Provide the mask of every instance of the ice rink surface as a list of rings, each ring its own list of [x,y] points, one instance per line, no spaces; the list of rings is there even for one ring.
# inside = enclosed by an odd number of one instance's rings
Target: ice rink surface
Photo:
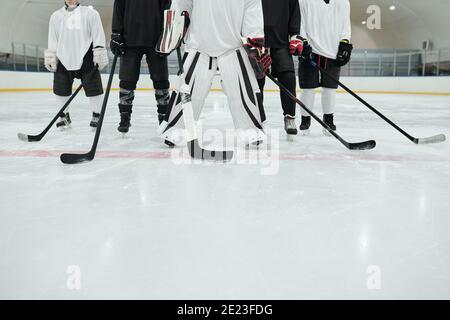
[[[416,146],[348,95],[339,94],[335,122],[342,137],[353,142],[376,138],[378,147],[371,151],[349,151],[333,138],[324,136],[319,125],[313,121],[310,137],[297,136],[293,142],[287,142],[283,131],[271,131],[266,149],[237,152],[234,162],[227,164],[194,163],[183,157],[184,147],[168,150],[157,137],[155,100],[151,91],[138,92],[129,136],[124,139],[115,131],[120,118],[117,109],[118,92],[114,91],[111,96],[97,157],[93,162],[74,166],[62,165],[58,154],[68,151],[83,152],[90,148],[93,134],[88,126],[91,114],[84,95],[76,99],[71,109],[72,129],[62,132],[54,129],[40,143],[27,143],[17,140],[17,133],[37,134],[45,127],[58,109],[50,92],[22,93],[0,93],[0,298],[37,299],[319,299],[450,299],[450,143]],[[413,135],[423,137],[441,133],[450,136],[450,97],[402,95],[365,95],[368,101]],[[203,129],[232,127],[223,92],[214,92],[209,95],[202,117]],[[268,93],[265,100],[269,129],[282,129],[282,115],[277,93]],[[205,137],[205,145],[212,149],[219,141]],[[319,98],[314,111],[320,114]]]

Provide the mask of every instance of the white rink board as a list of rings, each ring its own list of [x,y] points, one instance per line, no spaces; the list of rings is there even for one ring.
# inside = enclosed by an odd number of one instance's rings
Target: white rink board
[[[355,77],[342,77],[341,81],[353,90],[358,91],[371,91],[377,93],[395,92],[416,93],[442,93],[450,95],[450,77]],[[53,76],[49,73],[35,73],[0,71],[0,90],[9,89],[52,89]],[[140,81],[138,87],[143,88],[152,88],[152,83],[148,75],[141,75]],[[266,87],[267,90],[275,90],[279,89],[268,79]],[[218,76],[216,77],[213,85],[213,89],[221,89]],[[117,89],[119,86],[118,74],[114,77],[113,88]],[[170,76],[170,80],[173,88],[179,79],[175,76]],[[108,75],[102,75],[104,87],[108,79]]]

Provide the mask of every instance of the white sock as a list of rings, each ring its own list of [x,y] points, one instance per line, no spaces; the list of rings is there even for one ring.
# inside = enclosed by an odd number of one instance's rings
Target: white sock
[[[70,96],[58,96],[56,95],[57,104],[58,104],[57,108],[60,109],[63,107],[70,98]],[[65,113],[67,113],[69,111],[70,105],[69,105],[64,112]]]
[[[315,90],[313,89],[303,89],[300,100],[304,103],[306,107],[312,111],[313,111],[314,107],[315,99]],[[301,115],[304,116],[310,116],[302,107],[301,110]]]
[[[99,96],[89,97],[89,103],[91,107],[92,112],[96,113],[100,113],[103,101],[103,95],[97,95]]]
[[[333,114],[335,110],[336,100],[336,91],[335,89],[323,88],[322,97],[322,103],[323,113],[326,114]]]

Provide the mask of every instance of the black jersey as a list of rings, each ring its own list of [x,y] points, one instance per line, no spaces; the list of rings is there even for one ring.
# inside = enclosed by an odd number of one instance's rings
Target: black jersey
[[[274,48],[279,48],[287,46],[289,43],[289,38],[294,35],[299,35],[301,22],[299,3],[298,0],[262,0],[264,16],[265,43],[267,47]]]
[[[112,27],[112,33],[119,33],[123,35],[127,46],[134,47],[155,47],[162,31],[163,23],[163,13],[165,9],[169,9],[171,4],[171,0],[115,0],[114,5]]]

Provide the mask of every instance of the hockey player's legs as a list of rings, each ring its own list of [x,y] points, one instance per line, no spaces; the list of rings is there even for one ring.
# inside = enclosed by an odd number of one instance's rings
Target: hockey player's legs
[[[334,123],[334,114],[336,102],[336,89],[338,88],[338,84],[327,76],[325,75],[321,75],[321,84],[323,89],[322,94],[322,99],[323,121],[333,130],[337,129]],[[321,66],[331,75],[338,80],[340,77],[341,67],[336,64],[335,60],[331,59],[321,59]],[[324,129],[324,134],[329,135],[328,131]]]
[[[93,61],[93,56],[92,51],[93,50],[89,49],[83,60],[83,64],[80,70],[75,73],[76,77],[80,78],[86,95],[89,99],[89,103],[92,111],[92,118],[90,123],[90,127],[95,129],[98,125],[100,114],[101,107],[103,100],[103,88],[101,76],[99,70],[95,70],[95,67]]]
[[[270,51],[272,59],[272,73],[292,94],[296,95],[296,86],[295,69],[292,57],[289,53],[288,48],[272,48]],[[296,135],[298,132],[295,121],[296,109],[296,104],[285,92],[281,91],[280,96],[284,119],[284,125],[287,136]]]
[[[140,74],[141,61],[144,53],[141,48],[128,48],[120,60],[120,71],[119,75],[120,81],[120,97],[119,108],[121,119],[118,129],[119,132],[123,133],[127,133],[129,130],[133,104],[135,93],[135,91]]]
[[[57,98],[58,108],[64,105],[68,100],[72,94],[72,87],[74,80],[74,73],[68,70],[59,62],[56,72],[54,73],[53,90],[54,93]],[[67,108],[65,113],[61,117],[60,121],[55,124],[59,129],[69,128],[71,123],[70,116]]]
[[[239,136],[248,144],[258,144],[262,142],[264,138],[262,123],[265,119],[264,111],[261,97],[259,94],[259,86],[253,70],[244,49],[237,50],[226,54],[218,58],[218,64],[223,82],[224,90],[226,92],[231,113],[235,127],[238,131]]]
[[[153,47],[146,50],[146,58],[149,69],[150,74],[153,84],[155,91],[155,98],[157,102],[157,106],[158,118],[160,124],[164,120],[167,110],[169,104],[170,96],[169,90],[170,86],[169,79],[167,57],[163,56],[157,55]]]

